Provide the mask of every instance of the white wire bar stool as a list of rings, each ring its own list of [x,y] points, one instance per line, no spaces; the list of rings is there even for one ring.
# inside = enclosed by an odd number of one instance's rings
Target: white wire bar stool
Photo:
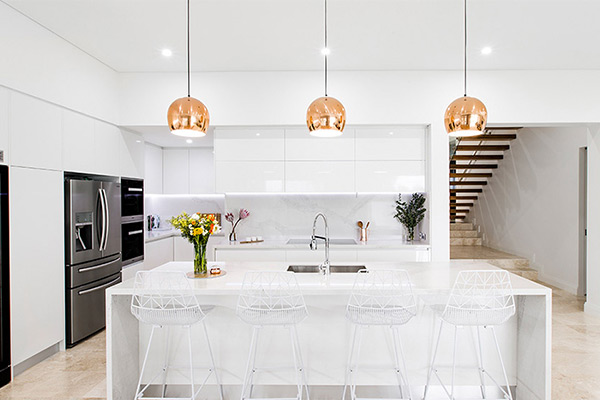
[[[358,371],[358,361],[361,348],[363,332],[369,326],[390,327],[393,345],[394,367],[397,378],[401,399],[412,399],[407,367],[399,331],[399,327],[405,324],[416,315],[417,306],[408,272],[404,270],[368,270],[364,269],[357,273],[349,301],[347,305],[346,317],[353,325],[352,342],[348,358],[343,396],[345,400],[348,389],[352,400],[357,400],[355,379]]]
[[[183,272],[141,271],[136,273],[134,288],[131,305],[131,312],[140,322],[153,326],[144,358],[136,391],[135,400],[142,399],[195,399],[213,373],[218,387],[220,399],[223,400],[223,391],[215,365],[214,359],[205,322],[206,315],[200,306],[194,294],[188,278]],[[200,369],[193,366],[192,336],[191,327],[198,323],[202,324],[206,340],[206,344],[210,358],[210,364],[207,375],[199,386],[194,383],[194,369]],[[143,378],[156,329],[166,328],[164,360],[162,369],[142,387]],[[171,337],[170,327],[181,326],[187,333],[187,338],[189,354],[189,366],[181,367],[169,364],[170,341]],[[165,397],[167,386],[166,382],[169,369],[178,370],[188,369],[190,376],[190,397]],[[144,393],[162,374],[162,397],[145,397]]]
[[[440,316],[440,327],[424,392],[424,399],[426,399],[432,375],[436,377],[449,399],[455,400],[455,377],[458,327],[471,327],[476,331],[477,345],[474,345],[477,358],[481,392],[482,399],[487,399],[485,381],[486,375],[498,387],[505,399],[513,400],[505,367],[495,331],[494,326],[503,324],[515,314],[515,305],[509,271],[493,270],[471,270],[469,271],[460,271],[454,284],[447,303]],[[435,363],[444,324],[448,324],[454,327],[452,376],[450,390],[442,381],[438,374],[438,370]],[[490,328],[506,385],[504,389],[493,376],[484,368],[483,363],[480,328]]]
[[[262,328],[269,326],[281,326],[289,329],[291,342],[293,360],[297,383],[297,394],[293,399],[301,400],[305,389],[307,399],[310,399],[304,366],[298,337],[297,324],[303,321],[308,315],[307,308],[295,276],[293,272],[252,271],[245,274],[240,295],[237,306],[237,314],[240,319],[253,326],[253,330],[247,365],[241,396],[242,400],[251,399],[254,386],[254,376],[258,370],[264,370],[268,368],[257,368],[256,363],[259,334]]]

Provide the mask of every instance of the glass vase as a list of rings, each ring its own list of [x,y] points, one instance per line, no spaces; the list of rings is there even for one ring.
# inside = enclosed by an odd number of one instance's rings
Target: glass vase
[[[198,275],[207,274],[207,255],[206,251],[207,247],[208,235],[204,236],[201,236],[194,241],[194,274]]]
[[[407,242],[411,243],[412,242],[414,241],[415,228],[413,227],[407,227]]]

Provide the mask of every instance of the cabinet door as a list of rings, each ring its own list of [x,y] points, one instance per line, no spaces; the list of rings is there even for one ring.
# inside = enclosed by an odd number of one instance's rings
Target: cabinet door
[[[247,261],[275,261],[279,262],[284,261],[287,253],[283,250],[237,250],[215,249],[215,261],[238,261],[242,262]]]
[[[63,166],[66,171],[85,172],[96,171],[94,161],[95,157],[94,140],[94,127],[95,121],[89,117],[73,112],[65,110],[63,113]]]
[[[284,187],[284,161],[278,161],[262,162],[254,161],[216,161],[216,181],[217,193],[252,192],[282,192]]]
[[[187,149],[165,149],[163,152],[163,194],[189,194],[189,153]]]
[[[174,248],[173,253],[173,261],[194,261],[194,246],[186,239],[177,235],[176,237],[173,237],[173,244]]]
[[[421,249],[362,249],[357,252],[357,262],[390,262],[421,261],[429,261],[429,250]]]
[[[164,264],[170,262],[174,260],[173,253],[173,240],[172,236],[167,238],[145,243],[144,269],[152,269]]]
[[[147,143],[144,146],[144,182],[146,194],[163,194],[163,151],[160,147]]]
[[[14,167],[10,168],[10,237],[11,271],[10,283],[11,291],[11,314],[16,317],[11,319],[13,364],[17,364],[57,343],[64,341],[65,325],[65,302],[64,217],[64,194],[63,173],[58,171]]]
[[[355,156],[354,129],[346,129],[341,136],[333,138],[324,138],[311,136],[306,127],[301,129],[285,129],[285,157],[286,161],[353,161]]]
[[[283,129],[260,128],[244,128],[242,129],[215,129],[214,149],[216,161],[284,161],[284,133]]]
[[[118,176],[120,171],[119,166],[119,159],[120,153],[119,148],[121,137],[121,133],[118,127],[105,123],[99,121],[95,121],[94,142],[94,170],[92,171],[101,174]]]
[[[425,178],[424,161],[356,161],[356,190],[359,192],[385,192],[403,193],[425,192]]]
[[[210,194],[215,193],[215,177],[214,154],[212,148],[198,148],[189,150],[189,180],[190,184],[189,193],[194,194]]]
[[[141,136],[127,131],[121,131],[119,143],[119,158],[120,176],[138,178],[143,178],[144,174],[144,142]]]
[[[18,166],[33,167],[58,170],[62,170],[62,110],[54,105],[11,91],[10,96],[10,111],[9,126],[11,154],[11,163]],[[33,113],[36,122],[31,122]]]
[[[406,127],[386,128],[374,127],[372,128],[356,128],[356,160],[424,160],[425,142],[425,127]]]
[[[310,162],[292,161],[286,163],[285,174],[285,182],[286,192],[355,192],[355,166],[353,161],[316,161]]]

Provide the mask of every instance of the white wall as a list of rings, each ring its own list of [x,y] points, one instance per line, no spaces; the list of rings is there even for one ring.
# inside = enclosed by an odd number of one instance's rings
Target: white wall
[[[31,20],[4,3],[0,1],[0,47],[2,51],[2,62],[0,62],[0,85],[4,86],[97,118],[116,123],[118,118],[118,73]],[[44,121],[35,121],[43,125]]]
[[[596,125],[588,127],[588,179],[587,236],[587,296],[585,306],[585,311],[600,316],[600,246],[596,245],[600,242],[600,207],[598,207],[600,201],[600,126]]]
[[[578,283],[579,233],[578,229],[579,207],[579,149],[587,145],[587,129],[584,125],[558,128],[528,128],[517,131],[517,139],[510,142],[510,150],[504,152],[504,158],[476,202],[471,215],[480,227],[484,238],[484,244],[490,247],[516,254],[529,259],[533,268],[539,271],[539,279],[576,294]]]

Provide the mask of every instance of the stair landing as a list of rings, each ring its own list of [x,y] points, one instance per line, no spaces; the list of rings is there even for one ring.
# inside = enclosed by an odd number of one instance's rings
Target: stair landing
[[[471,260],[484,261],[515,274],[531,280],[537,280],[538,272],[529,267],[529,260],[515,255],[483,246],[456,246],[450,245],[450,258],[454,259]]]

